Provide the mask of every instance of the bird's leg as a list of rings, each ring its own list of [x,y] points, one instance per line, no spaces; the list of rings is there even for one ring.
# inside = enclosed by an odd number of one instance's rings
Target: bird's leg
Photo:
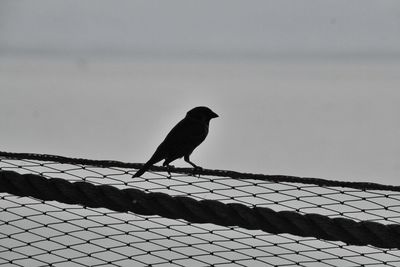
[[[175,166],[173,166],[169,164],[171,162],[166,160],[165,160],[163,164],[163,166],[167,167],[168,178],[171,178],[172,176],[170,170]]]
[[[171,171],[170,173],[171,166],[169,165],[167,165],[167,168],[168,178],[171,178],[172,176]]]
[[[193,175],[194,174],[196,170],[200,170],[203,168],[199,166],[190,161],[190,155],[185,155],[184,158],[185,161],[194,167],[193,171]]]
[[[202,167],[198,166],[192,162],[191,162],[189,157],[191,156],[187,155],[185,157],[184,155],[184,160],[188,163],[192,165],[193,167],[197,169],[202,169],[200,168]]]

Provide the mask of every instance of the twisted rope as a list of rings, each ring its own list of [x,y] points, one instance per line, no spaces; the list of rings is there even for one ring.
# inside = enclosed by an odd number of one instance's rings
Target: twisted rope
[[[267,181],[280,183],[284,182],[306,184],[311,184],[320,186],[335,187],[344,187],[365,190],[380,190],[400,192],[400,186],[386,185],[377,183],[365,182],[357,182],[339,181],[316,178],[291,176],[287,175],[271,175],[247,173],[235,172],[237,171],[221,170],[199,169],[194,170],[191,168],[169,168],[170,173],[177,173],[207,175],[219,177],[229,177],[233,179],[249,179]],[[96,160],[77,158],[72,158],[60,156],[44,154],[22,153],[4,152],[0,151],[0,157],[15,159],[29,159],[43,161],[52,161],[61,163],[78,164],[102,167],[115,167],[139,169],[144,165],[140,163],[127,163],[118,161],[104,160]],[[157,166],[153,166],[148,170],[152,171],[167,172],[168,168]]]
[[[305,237],[314,237],[325,240],[340,241],[350,245],[371,245],[382,248],[395,248],[400,249],[400,225],[394,224],[384,225],[379,223],[364,221],[358,222],[343,218],[331,218],[316,214],[307,214],[303,215],[295,212],[287,211],[276,212],[269,208],[255,207],[251,208],[242,204],[234,203],[225,204],[214,200],[204,200],[198,201],[188,197],[178,196],[173,197],[163,193],[145,193],[136,189],[120,189],[107,185],[95,185],[85,182],[70,182],[57,178],[46,178],[40,175],[28,174],[21,174],[11,171],[0,171],[0,192],[13,194],[19,196],[29,196],[46,201],[54,200],[69,204],[76,204],[93,208],[101,207],[120,212],[130,211],[142,215],[157,215],[172,219],[183,219],[192,223],[212,223],[223,226],[237,226],[252,230],[260,230],[275,234],[287,233]]]

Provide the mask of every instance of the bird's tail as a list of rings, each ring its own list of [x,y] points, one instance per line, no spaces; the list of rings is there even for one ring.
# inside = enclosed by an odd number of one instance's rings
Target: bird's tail
[[[148,162],[144,164],[142,168],[137,171],[133,176],[133,178],[138,177],[139,177],[145,173],[150,167],[152,164]]]
[[[138,177],[139,177],[145,173],[152,165],[160,161],[162,159],[158,159],[153,156],[152,158],[143,165],[141,169],[140,169],[132,176],[133,178]]]

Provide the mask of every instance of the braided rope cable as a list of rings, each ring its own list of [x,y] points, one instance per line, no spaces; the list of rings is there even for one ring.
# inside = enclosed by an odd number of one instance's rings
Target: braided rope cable
[[[198,201],[188,197],[178,196],[172,196],[162,193],[146,193],[136,189],[120,189],[107,185],[95,185],[85,182],[70,182],[57,178],[46,178],[42,176],[33,174],[21,174],[11,171],[0,171],[0,192],[9,193],[19,196],[29,196],[46,201],[55,200],[63,203],[80,205],[93,208],[101,207],[120,212],[132,212],[143,215],[157,215],[172,219],[183,219],[192,223],[211,223],[223,226],[237,226],[252,230],[260,230],[275,234],[281,234],[286,233],[306,237],[314,237],[320,239],[343,242],[350,245],[370,245],[382,248],[395,248],[400,249],[400,224],[390,224],[386,225],[374,222],[362,221],[358,222],[353,220],[342,218],[331,218],[317,214],[301,214],[290,211],[282,211],[276,212],[271,209],[262,207],[249,207],[243,204],[233,203],[226,204],[213,200],[202,200]]]
[[[159,171],[175,173],[207,175],[219,177],[228,177],[234,179],[250,179],[274,182],[284,182],[306,184],[311,184],[320,186],[339,187],[344,187],[365,190],[380,190],[400,192],[400,186],[395,186],[369,182],[354,182],[330,180],[318,178],[302,177],[286,175],[270,175],[249,173],[245,173],[227,170],[196,169],[190,168],[170,168],[158,166],[153,166],[148,169],[151,171]],[[3,157],[11,159],[29,159],[43,161],[52,161],[62,163],[78,164],[102,167],[115,167],[139,169],[145,164],[139,163],[131,163],[109,160],[97,160],[78,158],[73,158],[61,156],[45,154],[27,153],[17,153],[0,151],[0,157]]]

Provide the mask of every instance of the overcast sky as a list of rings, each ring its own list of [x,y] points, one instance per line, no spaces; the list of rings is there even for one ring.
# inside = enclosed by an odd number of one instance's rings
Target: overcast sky
[[[221,117],[212,122],[210,136],[192,157],[195,162],[206,167],[254,172],[286,174],[390,183],[396,184],[400,173],[399,122],[400,96],[399,92],[400,54],[400,1],[341,0],[327,1],[293,0],[265,1],[148,1],[60,1],[48,0],[26,1],[3,1],[0,5],[0,105],[3,149],[10,151],[48,153],[72,156],[142,162],[148,158],[170,129],[195,105],[210,106]],[[249,61],[202,62],[187,60],[179,64],[169,61],[146,63],[134,60],[143,57],[157,59],[186,58],[257,58],[258,54],[268,59],[257,63]],[[327,59],[307,64],[302,59],[288,65],[268,60],[270,55],[327,55]],[[330,61],[336,53],[345,58],[357,54],[373,60],[365,61]],[[74,62],[46,62],[47,58],[59,55]],[[106,61],[74,60],[111,57],[124,60]],[[7,57],[19,56],[22,61],[10,62],[2,60]],[[390,62],[375,60],[377,55],[395,59]],[[41,61],[31,60],[27,55],[36,55]]]
[[[81,1],[77,0],[61,1],[48,0],[22,1],[2,0],[0,4],[0,52],[4,54],[18,54],[22,53],[76,56],[137,56],[154,57],[162,56],[257,57],[276,55],[325,55],[334,54],[373,56],[391,56],[400,54],[400,2],[393,0],[333,0],[323,1],[301,0],[257,1],[219,0],[191,1],[176,0],[164,1],[98,1]]]

